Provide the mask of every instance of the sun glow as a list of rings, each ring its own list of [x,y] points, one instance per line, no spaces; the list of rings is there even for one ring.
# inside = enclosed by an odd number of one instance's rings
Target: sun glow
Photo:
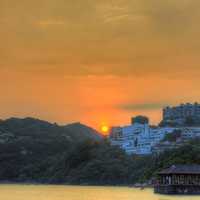
[[[106,125],[102,125],[101,128],[101,132],[105,135],[107,135],[109,131],[109,127]]]

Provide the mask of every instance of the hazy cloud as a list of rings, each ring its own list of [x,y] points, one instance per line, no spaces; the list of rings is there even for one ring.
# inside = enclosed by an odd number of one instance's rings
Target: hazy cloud
[[[66,23],[64,21],[52,20],[40,20],[42,21],[38,21],[36,24],[42,27],[55,26],[59,25],[63,25]]]
[[[1,35],[0,41],[4,54],[0,62],[8,66],[15,68],[25,67],[30,68],[36,68],[43,65],[51,70],[54,64],[57,72],[63,73],[63,69],[72,74],[76,71],[78,75],[85,75],[89,74],[102,75],[113,73],[116,75],[144,75],[153,74],[161,76],[165,76],[165,74],[175,74],[185,72],[184,76],[193,76],[193,70],[199,74],[199,63],[200,46],[199,37],[200,29],[198,25],[200,18],[200,14],[199,10],[200,4],[198,0],[173,0],[163,1],[157,0],[145,1],[127,0],[123,1],[119,0],[112,1],[98,0],[93,1],[91,0],[81,1],[50,0],[20,1],[0,0],[0,19],[2,27],[0,31]]]
[[[128,103],[126,104],[118,105],[118,108],[122,110],[129,111],[136,111],[140,110],[138,111],[145,110],[156,110],[160,109],[160,110],[165,106],[170,104],[168,103],[150,103],[138,104]]]
[[[130,111],[136,114],[141,111],[150,113],[155,122],[159,117],[158,109],[167,102],[200,101],[199,91],[200,61],[200,28],[199,24],[200,18],[200,0],[194,0],[59,0],[0,0],[0,73],[2,84],[0,85],[4,100],[0,100],[0,105],[6,116],[7,111],[23,114],[19,109],[21,105],[30,105],[34,108],[45,108],[42,112],[44,117],[47,110],[57,119],[65,121],[69,109],[73,117],[84,119],[87,115],[92,120],[100,121],[108,113],[107,118],[112,119],[116,123],[127,117]],[[66,108],[66,114],[62,108]],[[31,113],[35,110],[30,108]],[[104,77],[115,77],[110,79]],[[83,111],[83,107],[88,108]]]

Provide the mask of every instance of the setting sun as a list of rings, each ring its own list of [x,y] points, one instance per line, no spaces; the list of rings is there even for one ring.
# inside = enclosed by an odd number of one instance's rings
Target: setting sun
[[[107,134],[109,130],[109,127],[106,125],[102,125],[101,127],[101,131],[105,134]]]

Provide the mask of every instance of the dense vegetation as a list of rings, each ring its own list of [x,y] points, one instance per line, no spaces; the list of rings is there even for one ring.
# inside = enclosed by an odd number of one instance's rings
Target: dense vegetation
[[[70,131],[65,127],[61,127],[55,124],[50,124],[46,122],[35,120],[30,118],[25,120],[14,119],[7,121],[0,122],[0,181],[7,181],[33,182],[48,183],[86,184],[96,185],[133,184],[139,182],[145,182],[153,178],[158,171],[173,164],[192,164],[190,163],[200,164],[200,140],[192,141],[176,150],[167,151],[159,155],[143,156],[128,156],[123,151],[116,147],[111,147],[107,140],[100,139],[96,132],[89,128],[79,124],[70,126]],[[82,135],[76,133],[77,130],[81,131],[83,129]]]

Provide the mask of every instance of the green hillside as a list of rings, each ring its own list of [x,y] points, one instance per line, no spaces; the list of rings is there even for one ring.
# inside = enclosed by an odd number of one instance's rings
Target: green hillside
[[[191,141],[177,149],[164,152],[158,155],[140,156],[133,155],[129,156],[122,150],[117,147],[112,147],[107,140],[101,138],[96,131],[79,123],[66,126],[61,126],[32,118],[20,119],[14,118],[0,122],[0,181],[21,182],[54,183],[80,184],[89,185],[128,185],[140,182],[147,182],[157,175],[155,174],[162,169],[174,164],[200,164],[200,140],[198,139]]]

